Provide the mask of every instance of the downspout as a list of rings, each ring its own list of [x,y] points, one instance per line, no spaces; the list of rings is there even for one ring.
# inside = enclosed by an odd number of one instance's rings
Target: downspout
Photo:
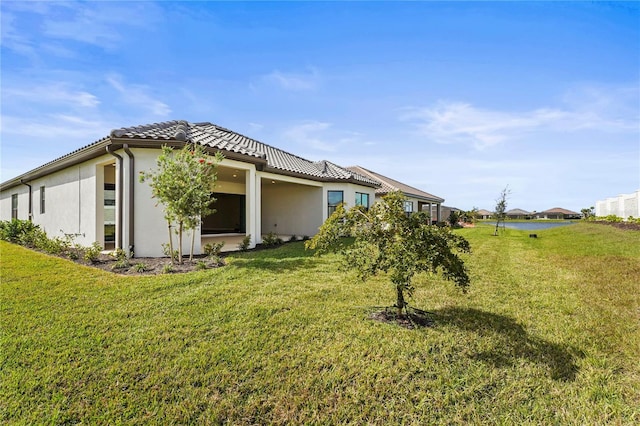
[[[31,221],[32,221],[33,214],[32,211],[32,186],[24,181],[25,180],[21,179],[21,183],[29,187],[29,193],[28,212],[28,220]]]
[[[134,199],[135,175],[134,171],[135,161],[133,154],[129,148],[128,144],[124,144],[123,148],[129,158],[129,183],[128,206],[129,242],[129,253],[130,257],[134,257],[134,210]]]
[[[106,145],[106,151],[113,156],[118,160],[118,178],[117,199],[116,222],[117,226],[121,228],[123,227],[122,220],[122,208],[123,176],[122,170],[123,158],[118,154],[113,151],[112,145]],[[122,248],[122,233],[118,232],[116,236],[116,248]]]

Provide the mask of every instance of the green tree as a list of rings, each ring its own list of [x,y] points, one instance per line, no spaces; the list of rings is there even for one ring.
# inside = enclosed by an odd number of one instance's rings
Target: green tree
[[[317,250],[317,254],[338,250],[342,250],[344,254],[344,265],[348,268],[355,269],[360,279],[364,280],[381,272],[387,273],[396,291],[396,307],[399,315],[406,311],[407,305],[405,295],[411,296],[414,290],[413,277],[420,272],[439,273],[465,291],[470,283],[464,263],[457,252],[470,252],[469,242],[462,237],[454,234],[448,228],[429,225],[429,215],[425,212],[417,212],[407,217],[404,210],[404,196],[399,192],[392,192],[381,201],[377,202],[367,211],[360,205],[347,210],[341,204],[320,228],[319,233],[305,243],[306,248]],[[355,238],[354,244],[347,244],[343,237],[348,235]]]
[[[467,223],[475,224],[477,222],[479,214],[478,212],[479,210],[478,208],[474,206],[471,210],[464,212],[463,216],[463,220]]]
[[[193,144],[187,144],[180,150],[174,150],[167,146],[163,146],[161,154],[157,160],[157,170],[150,172],[140,172],[140,182],[149,181],[153,196],[164,206],[165,218],[167,222],[169,231],[169,248],[172,264],[174,260],[174,254],[172,231],[173,223],[177,223],[178,245],[178,262],[182,264],[182,240],[184,230],[192,230],[190,260],[193,259],[195,228],[200,225],[201,218],[216,211],[210,207],[212,202],[211,193],[214,188],[217,177],[217,165],[223,158],[219,152],[214,156],[209,156],[201,145]]]
[[[581,209],[582,218],[585,220],[590,220],[595,217],[595,207],[591,206],[592,207]]]
[[[452,209],[447,220],[450,226],[453,228],[459,227],[459,222],[461,218],[461,213],[456,211]]]
[[[496,227],[493,235],[497,237],[500,223],[505,221],[506,215],[507,199],[510,193],[510,191],[507,185],[501,192],[499,197],[496,203],[494,214],[494,218],[496,219]]]

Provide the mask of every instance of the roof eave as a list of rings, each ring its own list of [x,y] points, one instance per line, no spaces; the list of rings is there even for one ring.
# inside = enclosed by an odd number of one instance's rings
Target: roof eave
[[[66,168],[100,156],[106,154],[106,147],[112,144],[111,138],[106,138],[102,140],[59,158],[0,184],[0,190],[3,191],[19,185],[23,182],[28,182]]]

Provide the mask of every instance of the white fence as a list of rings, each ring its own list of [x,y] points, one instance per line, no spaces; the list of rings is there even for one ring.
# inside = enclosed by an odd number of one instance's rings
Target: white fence
[[[623,218],[625,220],[631,216],[635,218],[640,217],[640,190],[630,194],[622,194],[616,197],[608,198],[604,200],[597,201],[595,207],[595,212],[596,216],[603,216],[614,215]]]

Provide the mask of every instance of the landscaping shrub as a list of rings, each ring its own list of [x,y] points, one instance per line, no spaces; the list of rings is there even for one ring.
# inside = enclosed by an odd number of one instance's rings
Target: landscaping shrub
[[[251,239],[251,234],[249,234],[244,237],[238,245],[238,248],[242,251],[247,251],[249,247]]]
[[[10,221],[0,221],[0,239],[11,243],[23,245],[33,246],[33,242],[43,233],[38,225],[33,224],[31,221],[25,220],[13,219]]]
[[[90,263],[96,263],[103,248],[102,247],[98,242],[94,242],[92,245],[84,250],[84,260]]]
[[[263,239],[263,246],[267,247],[271,247],[279,245],[281,245],[284,241],[273,232],[270,232],[264,236]]]
[[[204,253],[205,255],[210,256],[218,256],[220,253],[225,244],[224,240],[223,242],[213,243],[208,243],[203,247]]]

